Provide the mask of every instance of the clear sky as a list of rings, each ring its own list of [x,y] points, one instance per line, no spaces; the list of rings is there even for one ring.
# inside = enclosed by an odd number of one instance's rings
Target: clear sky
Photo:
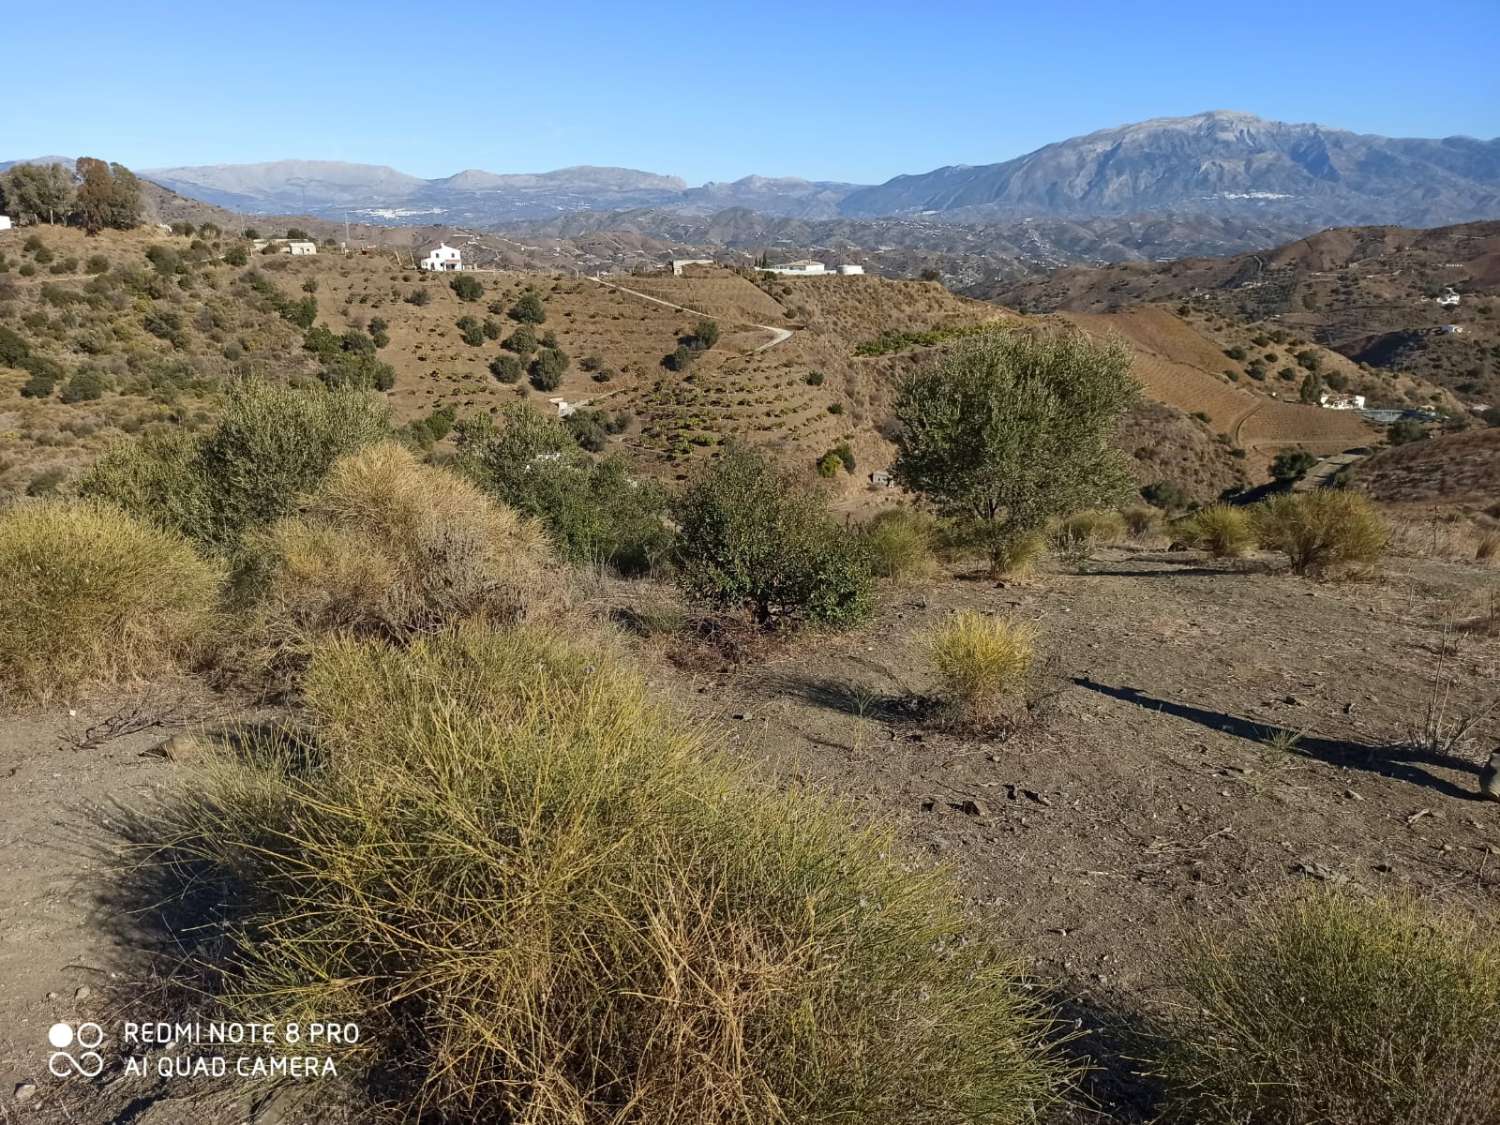
[[[1081,133],[1142,119],[1222,108],[1395,136],[1500,136],[1500,0],[1194,2],[1032,0],[1027,4],[895,0],[655,3],[623,0],[431,0],[422,4],[316,0],[288,3],[74,0],[66,4],[7,5],[3,23],[6,92],[0,104],[0,160],[49,154],[101,156],[139,168],[297,158],[379,163],[430,178],[470,168],[517,173],[589,162],[677,174],[695,183],[755,173],[870,182],[953,163],[990,163]]]

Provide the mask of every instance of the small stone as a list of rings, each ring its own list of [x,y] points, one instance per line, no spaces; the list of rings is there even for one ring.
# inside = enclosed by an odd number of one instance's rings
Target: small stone
[[[938,807],[940,802],[938,797],[931,795],[927,795],[921,798],[920,805],[922,811],[927,812],[935,811]]]
[[[1348,799],[1358,801],[1364,801],[1363,797],[1353,790],[1347,788],[1343,791],[1343,795]]]
[[[54,1001],[59,998],[59,994],[55,991],[50,991],[46,993],[46,999]]]
[[[183,761],[202,754],[204,747],[203,741],[190,734],[180,733],[172,736],[156,748],[156,753],[170,761]]]
[[[988,816],[990,811],[986,803],[974,798],[967,798],[956,806],[959,811],[971,816]]]
[[[35,1095],[37,1087],[32,1083],[24,1082],[18,1084],[14,1089],[14,1100],[17,1102],[23,1102],[27,1101]]]
[[[89,986],[85,985],[78,988],[75,992],[74,1000],[83,1000],[88,999],[93,992]]]

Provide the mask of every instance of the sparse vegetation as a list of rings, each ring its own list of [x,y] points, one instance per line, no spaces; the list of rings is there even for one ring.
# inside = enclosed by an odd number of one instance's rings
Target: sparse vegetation
[[[1286,553],[1295,573],[1320,575],[1336,567],[1374,563],[1382,556],[1390,536],[1388,526],[1365,497],[1348,491],[1319,490],[1271,497],[1254,511],[1255,528],[1262,547]]]
[[[1177,524],[1176,531],[1185,543],[1218,559],[1232,559],[1242,557],[1256,545],[1256,533],[1250,516],[1244,509],[1225,504],[1215,504],[1205,508]]]
[[[1495,1067],[1494,1044],[1500,1036],[1500,946],[1481,923],[1431,913],[1411,904],[1327,892],[1257,910],[1224,939],[1205,935],[1189,954],[1181,983],[1190,1001],[1165,1043],[1161,1070],[1168,1084],[1168,1120],[1201,1125],[1240,1125],[1247,1122],[1283,1125],[1471,1125],[1500,1115],[1500,1071]]]
[[[859,534],[874,575],[900,583],[924,581],[935,577],[940,571],[935,551],[936,523],[930,516],[911,508],[899,507],[882,510],[859,527]]]
[[[400,651],[341,639],[318,647],[304,687],[321,760],[301,766],[288,743],[265,737],[154,811],[147,862],[173,878],[239,891],[229,925],[238,955],[219,988],[233,1010],[278,1022],[316,1018],[357,1021],[363,1034],[349,1074],[375,1078],[392,1107],[441,1122],[551,1118],[558,1106],[582,1120],[640,1114],[657,1123],[873,1120],[948,1125],[984,1118],[1019,1125],[1052,1100],[1067,1071],[1042,1048],[1047,1021],[988,941],[972,941],[946,881],[907,865],[885,837],[848,830],[845,816],[802,795],[765,788],[702,750],[610,649],[588,641],[568,645],[534,629],[443,633]],[[454,827],[483,846],[454,847]]]
[[[220,572],[177,534],[147,525],[106,504],[52,500],[19,505],[0,513],[0,582],[6,593],[0,600],[0,695],[47,700],[90,686],[123,682],[179,671],[199,650],[215,622]]]
[[[971,611],[965,611],[954,615],[937,628],[930,640],[932,658],[938,674],[944,699],[968,718],[978,720],[990,717],[1004,696],[1016,694],[1024,685],[1032,666],[1036,633],[1033,626]]]

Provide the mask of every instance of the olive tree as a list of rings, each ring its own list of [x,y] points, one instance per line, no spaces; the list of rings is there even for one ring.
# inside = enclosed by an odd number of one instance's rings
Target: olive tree
[[[1116,503],[1134,491],[1124,456],[1111,442],[1121,414],[1138,398],[1139,387],[1129,374],[1130,356],[1118,339],[1098,342],[1078,331],[1057,332],[996,330],[969,336],[957,344],[941,364],[913,371],[899,383],[896,404],[898,456],[891,471],[898,484],[919,493],[970,530],[998,572],[1017,542],[1038,532],[1050,518],[1077,510]]]

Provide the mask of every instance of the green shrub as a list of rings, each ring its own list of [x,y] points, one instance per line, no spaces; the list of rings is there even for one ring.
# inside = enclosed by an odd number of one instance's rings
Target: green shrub
[[[128,681],[179,670],[198,649],[214,624],[220,573],[178,535],[145,524],[108,505],[86,502],[44,501],[15,505],[0,516],[0,659],[0,695],[45,699],[89,686]]]
[[[1150,505],[1131,505],[1121,509],[1120,514],[1129,535],[1135,539],[1143,539],[1151,537],[1159,529],[1163,513]]]
[[[1215,504],[1201,510],[1178,524],[1176,530],[1181,539],[1189,546],[1206,552],[1215,558],[1238,558],[1244,556],[1256,544],[1256,535],[1249,514],[1243,509],[1224,504]]]
[[[529,367],[530,382],[538,390],[545,392],[555,390],[560,384],[569,364],[569,357],[559,349],[544,346],[536,355]]]
[[[678,500],[680,582],[689,595],[724,608],[746,608],[760,625],[798,619],[841,626],[853,625],[870,613],[872,576],[869,563],[855,537],[831,520],[822,498],[777,471],[763,455],[744,447],[735,447],[700,473]]]
[[[879,1122],[895,1125],[1021,1124],[1052,1103],[1067,1071],[1041,1047],[1051,1025],[990,941],[973,939],[946,878],[911,866],[886,835],[850,830],[845,811],[758,784],[704,749],[610,649],[525,629],[442,633],[402,650],[339,639],[318,648],[304,691],[320,755],[308,769],[286,745],[264,739],[250,748],[249,765],[224,763],[153,810],[142,855],[163,878],[237,890],[227,936],[237,951],[217,989],[230,1009],[261,1021],[350,1020],[361,1026],[359,1050],[341,1057],[341,1076],[367,1080],[396,1116],[440,1123],[488,1121]]]
[[[245,530],[270,523],[292,511],[300,495],[314,488],[335,460],[346,453],[392,435],[387,407],[371,396],[348,390],[299,390],[258,382],[235,383],[226,394],[224,413],[215,428],[202,438],[180,434],[125,443],[107,452],[81,481],[80,492],[113,502],[140,517],[176,529],[214,550],[233,550]]]
[[[474,485],[447,470],[421,465],[405,447],[389,442],[365,447],[340,459],[303,502],[299,513],[250,535],[248,556],[253,560],[240,594],[256,601],[257,617],[273,648],[297,652],[319,633],[338,632],[399,642],[464,619],[509,620],[556,600],[557,583],[546,580],[549,557],[540,529],[487,499]]]
[[[515,303],[509,310],[509,316],[514,320],[524,325],[534,325],[544,323],[546,318],[545,306],[539,294],[532,290],[527,290]]]
[[[948,618],[929,638],[929,648],[939,677],[944,698],[968,718],[981,719],[991,714],[1004,696],[1015,694],[1023,688],[1032,667],[1036,629],[1030,624],[1013,622],[973,611],[963,611]]]
[[[525,359],[537,350],[538,340],[533,330],[524,325],[515,330],[512,334],[503,341],[501,346]]]
[[[74,403],[99,400],[109,388],[109,380],[98,371],[87,369],[76,372],[68,381],[59,397],[65,403]]]
[[[1273,479],[1279,482],[1288,483],[1301,479],[1319,461],[1317,457],[1305,450],[1299,448],[1280,451],[1273,460],[1270,469]]]
[[[652,482],[632,477],[624,461],[610,456],[596,462],[581,451],[569,430],[562,424],[518,402],[503,409],[497,423],[469,421],[457,427],[462,467],[485,491],[508,507],[541,522],[560,553],[577,562],[605,563],[628,575],[651,571],[669,556],[673,538],[667,519],[667,499],[662,489]]]
[[[1201,937],[1183,962],[1184,1014],[1164,1044],[1160,1069],[1168,1084],[1167,1120],[1206,1125],[1473,1125],[1500,1120],[1500,1075],[1494,1046],[1500,1041],[1500,947],[1492,929],[1401,903],[1327,892],[1298,901],[1280,901],[1247,917],[1227,938]]]
[[[483,296],[484,286],[477,278],[467,273],[460,272],[450,280],[449,285],[451,289],[461,300],[470,302],[479,300]]]
[[[716,320],[705,318],[698,321],[693,331],[692,337],[697,347],[704,349],[711,349],[718,341],[720,337],[720,326]]]
[[[1335,567],[1373,563],[1381,557],[1391,536],[1388,525],[1365,496],[1346,491],[1320,490],[1273,496],[1255,509],[1254,524],[1262,548],[1286,553],[1296,574],[1321,574]]]
[[[490,362],[488,366],[490,373],[500,382],[506,384],[513,384],[518,383],[523,372],[523,367],[520,358],[513,354],[506,353],[495,356]]]
[[[1157,481],[1140,488],[1140,496],[1149,503],[1167,512],[1181,511],[1189,506],[1192,501],[1184,489],[1172,481]]]
[[[935,551],[936,524],[932,517],[914,509],[901,507],[884,509],[859,527],[859,536],[874,575],[900,582],[922,581],[933,577],[940,571]]]

